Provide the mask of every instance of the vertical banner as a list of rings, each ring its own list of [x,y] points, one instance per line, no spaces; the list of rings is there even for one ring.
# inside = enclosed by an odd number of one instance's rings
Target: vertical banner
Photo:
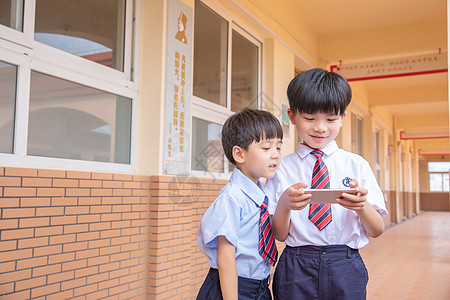
[[[165,101],[164,141],[163,164],[163,172],[169,174],[182,175],[186,175],[190,173],[190,147],[191,101],[191,82],[193,33],[193,13],[192,8],[188,6],[180,0],[168,0],[167,19],[166,54]]]

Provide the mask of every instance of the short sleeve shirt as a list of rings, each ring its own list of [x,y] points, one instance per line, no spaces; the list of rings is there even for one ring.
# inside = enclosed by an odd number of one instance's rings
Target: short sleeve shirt
[[[296,211],[291,211],[291,222],[288,236],[284,242],[291,247],[310,245],[332,245],[343,244],[355,249],[361,248],[368,244],[368,237],[356,212],[345,208],[337,204],[331,204],[333,221],[320,232],[308,218],[309,205],[302,210]],[[359,155],[339,149],[334,140],[321,149],[324,153],[323,159],[328,169],[330,181],[330,188],[347,188],[351,179],[356,179],[360,186],[369,190],[366,198],[373,208],[379,212],[383,218],[388,214],[386,209],[384,197],[371,168],[368,162]],[[274,177],[267,180],[265,187],[269,197],[269,214],[274,215],[279,197],[288,188],[294,184],[300,182],[311,185],[312,171],[317,158],[310,154],[312,149],[300,143],[297,152],[284,157]]]
[[[270,272],[270,265],[260,255],[258,250],[259,236],[259,229],[261,205],[267,196],[263,186],[259,180],[257,185],[243,174],[240,170],[236,168],[231,176],[230,181],[220,192],[216,199],[207,210],[201,220],[197,235],[197,239],[200,250],[208,257],[209,266],[218,269],[217,262],[218,237],[222,235],[235,247],[235,253],[238,276],[260,280],[267,278]]]

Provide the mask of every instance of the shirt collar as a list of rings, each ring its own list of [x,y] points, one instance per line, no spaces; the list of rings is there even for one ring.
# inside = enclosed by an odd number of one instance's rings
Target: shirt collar
[[[246,176],[237,168],[235,168],[233,173],[230,179],[231,182],[237,184],[244,193],[253,201],[260,207],[263,202],[265,197],[267,197],[265,189],[260,180],[256,184]]]
[[[318,150],[320,150],[327,156],[331,155],[334,152],[339,149],[336,142],[333,140],[324,147],[320,149]],[[311,148],[302,143],[299,143],[297,151],[297,154],[302,158],[303,158],[309,154],[311,154],[309,153],[315,149],[313,149]]]

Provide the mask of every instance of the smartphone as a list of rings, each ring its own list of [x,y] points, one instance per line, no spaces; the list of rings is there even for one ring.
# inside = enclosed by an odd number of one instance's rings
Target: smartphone
[[[342,193],[346,193],[353,194],[355,193],[355,188],[345,188],[343,189],[304,189],[304,193],[312,194],[311,200],[310,204],[316,204],[337,203],[335,198],[340,198]]]

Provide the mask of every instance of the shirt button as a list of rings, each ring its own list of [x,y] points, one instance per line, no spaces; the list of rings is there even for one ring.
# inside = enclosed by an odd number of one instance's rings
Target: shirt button
[[[322,251],[321,249],[321,254],[324,255],[326,255],[326,251],[324,248]]]

